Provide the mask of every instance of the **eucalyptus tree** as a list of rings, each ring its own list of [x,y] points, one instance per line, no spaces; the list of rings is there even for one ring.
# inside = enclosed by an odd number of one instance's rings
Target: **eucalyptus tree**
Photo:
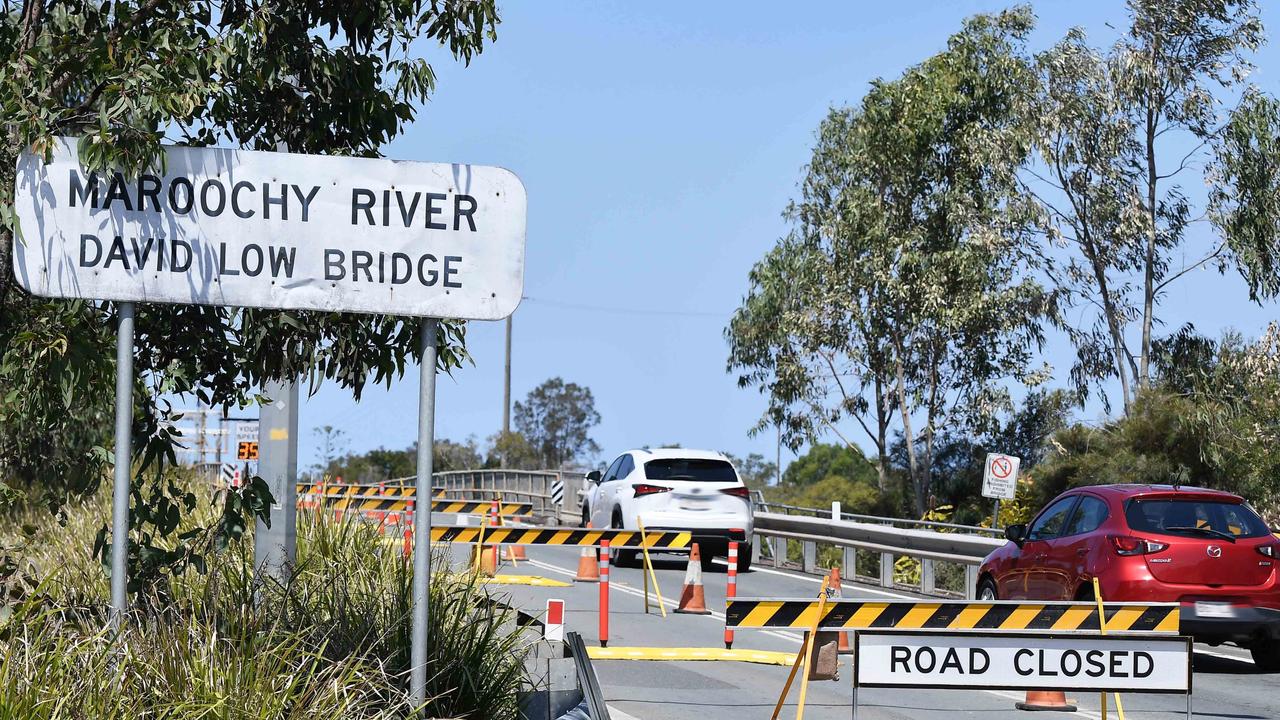
[[[1139,392],[1150,387],[1153,337],[1160,320],[1159,303],[1172,284],[1199,269],[1236,270],[1244,277],[1254,300],[1277,295],[1277,180],[1276,103],[1244,83],[1252,67],[1246,56],[1264,41],[1256,4],[1251,0],[1130,0],[1128,32],[1108,50],[1095,49],[1078,28],[1036,59],[1043,94],[1036,109],[1039,162],[1028,165],[1029,186],[1043,206],[1042,228],[1053,242],[1047,253],[1056,263],[1053,281],[1089,319],[1081,326],[1065,326],[1078,353],[1071,380],[1082,398],[1094,384],[1113,378],[1118,381],[1124,410],[1128,412]],[[1208,196],[1197,197],[1194,185],[1210,185]]]
[[[799,199],[787,209],[794,229],[752,270],[750,291],[725,332],[731,344],[729,367],[743,386],[758,386],[770,403],[755,431],[777,424],[793,449],[827,431],[853,444],[842,428],[851,419],[875,446],[880,486],[886,487],[890,427],[901,426],[917,512],[924,513],[930,492],[935,437],[942,427],[981,427],[1008,404],[1008,382],[1040,383],[1047,373],[1032,357],[1043,339],[1043,323],[1054,314],[1054,297],[1032,277],[1038,261],[1027,234],[1031,208],[1017,181],[1017,170],[1032,148],[1025,118],[1036,76],[1022,49],[1033,22],[1030,11],[1024,8],[996,15],[971,18],[942,51],[894,80],[876,82],[858,107],[833,109],[821,126]]]
[[[55,135],[78,136],[81,162],[93,169],[117,168],[129,174],[159,165],[162,142],[271,150],[284,141],[293,152],[372,156],[410,124],[435,87],[435,72],[420,50],[443,46],[442,56],[468,62],[494,38],[499,17],[493,0],[372,0],[355,4],[302,0],[149,0],[105,2],[49,0],[5,4],[0,23],[0,394],[0,479],[40,489],[55,511],[71,496],[94,490],[111,458],[104,443],[111,423],[115,304],[31,297],[13,284],[12,242],[23,242],[12,211],[15,159],[24,149],[45,150]],[[135,410],[134,458],[140,477],[134,495],[135,562],[183,563],[190,555],[160,546],[195,500],[173,485],[164,471],[179,441],[165,397],[186,396],[214,406],[250,404],[263,380],[291,377],[335,381],[358,398],[369,381],[388,383],[419,357],[418,325],[395,317],[147,304],[137,308],[135,365],[146,402]],[[265,485],[258,494],[230,498],[221,530],[234,536],[245,528],[244,512],[261,510]],[[465,359],[462,324],[442,325],[440,366],[447,371]]]

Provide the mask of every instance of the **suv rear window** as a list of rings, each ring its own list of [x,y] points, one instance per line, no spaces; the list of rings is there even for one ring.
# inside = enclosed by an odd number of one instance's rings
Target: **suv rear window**
[[[731,464],[723,460],[668,458],[647,461],[644,465],[646,478],[653,480],[709,482],[718,483],[736,483],[738,479]]]
[[[1199,537],[1218,537],[1246,538],[1261,537],[1269,534],[1269,530],[1264,521],[1245,505],[1238,503],[1197,499],[1150,499],[1136,498],[1127,502],[1126,517],[1131,528],[1135,531]]]

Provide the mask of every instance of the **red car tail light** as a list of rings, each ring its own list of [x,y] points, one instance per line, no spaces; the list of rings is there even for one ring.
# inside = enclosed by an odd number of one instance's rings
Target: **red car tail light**
[[[639,483],[632,485],[634,492],[633,497],[638,498],[638,497],[672,491],[670,487],[659,486],[647,484]]]
[[[745,499],[750,497],[750,491],[746,486],[741,487],[725,488],[720,490],[721,493]]]
[[[1117,554],[1123,556],[1132,556],[1156,553],[1168,549],[1168,544],[1143,539],[1130,536],[1112,535],[1108,537]]]
[[[1277,546],[1274,542],[1269,544],[1265,544],[1257,547],[1257,551],[1261,554],[1269,558],[1276,558],[1280,553],[1277,552]]]

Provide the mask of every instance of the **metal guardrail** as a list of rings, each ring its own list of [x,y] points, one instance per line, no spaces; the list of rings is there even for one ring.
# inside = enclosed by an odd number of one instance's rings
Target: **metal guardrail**
[[[886,588],[895,588],[894,568],[898,556],[917,558],[921,564],[918,591],[927,595],[953,594],[938,588],[935,562],[949,563],[964,566],[963,596],[972,600],[976,592],[978,566],[986,555],[1005,544],[1004,540],[961,533],[893,527],[888,525],[757,511],[755,515],[755,535],[768,541],[752,543],[756,563],[767,553],[776,568],[788,563],[787,544],[793,542],[801,545],[801,569],[805,572],[817,572],[818,544],[843,548],[842,566],[848,569],[856,569],[859,551],[879,555],[879,584]]]
[[[884,517],[840,512],[841,520],[889,525],[897,527],[925,528],[959,532],[994,537],[1003,537],[1003,531],[992,528],[943,522]],[[782,514],[818,517],[831,517],[830,509],[807,508],[775,503],[769,503],[760,499],[755,503],[769,512],[781,510]]]

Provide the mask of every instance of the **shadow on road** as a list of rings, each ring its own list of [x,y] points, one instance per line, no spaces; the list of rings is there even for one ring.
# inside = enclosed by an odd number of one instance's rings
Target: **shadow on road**
[[[1204,654],[1196,652],[1193,659],[1193,669],[1195,673],[1218,674],[1247,675],[1258,675],[1267,674],[1260,671],[1254,663],[1248,660],[1229,659],[1218,656]]]

